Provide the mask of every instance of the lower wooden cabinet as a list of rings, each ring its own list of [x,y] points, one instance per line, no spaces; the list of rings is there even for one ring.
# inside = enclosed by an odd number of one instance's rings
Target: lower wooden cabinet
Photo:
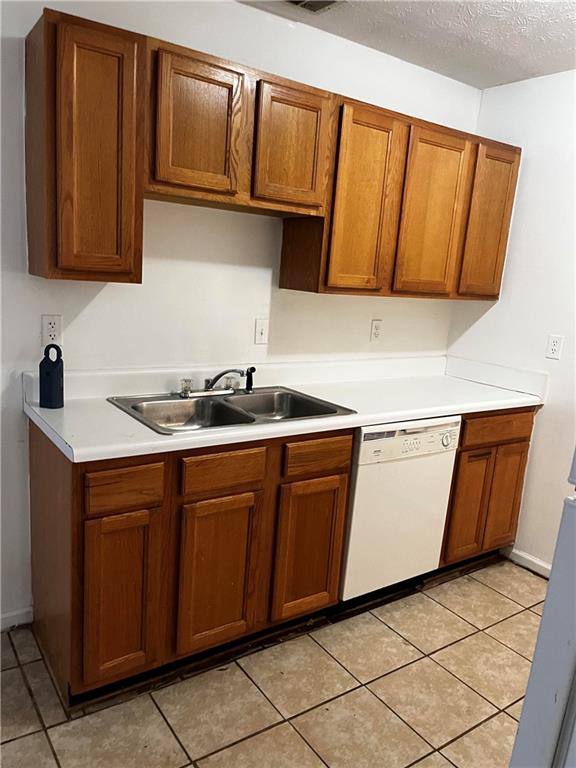
[[[241,494],[202,501],[183,507],[182,522],[178,610],[177,654],[183,654],[230,640],[251,630],[255,622],[255,575],[258,567],[257,550],[261,522],[263,494],[259,492]]]
[[[484,445],[480,447],[460,450],[457,460],[450,504],[447,519],[442,560],[440,564],[448,564],[512,544],[515,538],[519,515],[529,442],[525,437],[525,429],[519,430],[517,425],[529,422],[528,437],[530,437],[533,408],[530,412],[511,414],[511,418],[500,415],[465,418],[462,434],[462,446],[475,440],[485,443],[490,440],[490,422],[493,421],[493,442],[503,442],[499,445]],[[524,439],[518,439],[517,435],[523,435]]]
[[[88,684],[124,675],[134,674],[154,662],[157,650],[156,633],[159,604],[161,510],[156,509],[129,512],[87,521],[84,525],[84,630],[83,678]]]
[[[338,475],[290,483],[282,486],[279,512],[272,611],[272,620],[288,619],[298,615],[312,612],[335,602],[338,598],[339,581],[346,511],[347,475]]]

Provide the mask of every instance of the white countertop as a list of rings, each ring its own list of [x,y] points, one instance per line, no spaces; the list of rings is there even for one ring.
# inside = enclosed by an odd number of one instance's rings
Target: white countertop
[[[79,462],[158,453],[325,431],[359,427],[397,421],[537,405],[542,402],[540,397],[445,375],[433,375],[358,381],[343,381],[301,385],[290,383],[289,387],[354,410],[357,414],[252,425],[238,425],[220,428],[210,428],[177,435],[160,435],[101,397],[90,397],[66,400],[64,408],[56,410],[40,408],[36,401],[24,402],[24,412],[60,449],[72,462]]]

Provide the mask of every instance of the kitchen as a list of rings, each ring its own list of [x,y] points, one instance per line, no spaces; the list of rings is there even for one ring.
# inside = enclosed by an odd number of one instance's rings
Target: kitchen
[[[467,628],[477,627],[483,640],[513,613],[505,591],[493,621],[470,612],[498,563],[474,558],[513,544],[511,579],[527,580],[538,597],[519,614],[532,627],[552,556],[574,436],[573,233],[568,225],[573,201],[573,71],[483,90],[307,26],[236,3],[138,5],[55,4],[81,21],[43,15],[38,4],[6,8],[13,34],[3,40],[5,96],[15,108],[6,114],[13,150],[2,163],[13,193],[5,202],[4,285],[5,355],[3,550],[3,629],[33,623],[67,713],[39,731],[34,720],[7,740],[16,754],[19,739],[44,739],[61,765],[72,765],[83,727],[106,728],[106,714],[126,717],[131,734],[116,754],[108,744],[105,765],[216,763],[244,759],[230,745],[286,719],[263,743],[279,764],[331,764],[325,725],[302,713],[326,701],[353,700],[341,716],[351,718],[356,705],[396,733],[406,727],[387,715],[403,704],[373,712],[377,683],[449,644],[422,648],[383,617],[395,585],[440,571],[458,577],[465,595],[442,596],[443,584],[428,585]],[[175,747],[152,711],[142,716],[158,736],[162,758],[131,756],[135,712],[155,699],[146,691],[121,711],[110,685],[153,685],[176,659],[219,669],[218,648],[254,636],[252,663],[226,659],[230,685],[247,686],[264,710],[260,724],[239,726],[197,745],[176,725],[176,710],[204,695],[200,668],[167,699],[165,715],[179,738]],[[368,568],[375,580],[344,594],[347,564],[367,560],[370,542],[380,535],[374,500],[399,492],[392,529],[399,534],[405,510],[426,509],[425,494],[439,480],[433,497],[442,514],[429,533],[412,522],[392,546],[402,562],[410,550],[426,552],[425,563],[388,577]],[[466,765],[466,730],[495,719],[507,744],[513,738],[514,716],[506,710],[522,699],[515,678],[503,697],[476,687],[478,718],[447,739],[424,727],[394,764],[408,765],[436,750],[435,758]],[[349,626],[340,597],[357,599],[382,588],[381,601],[363,616],[378,648],[376,670],[336,673],[328,629]],[[320,665],[337,678],[305,701],[262,703],[260,675],[286,674],[280,658],[269,670],[264,656],[275,648],[295,648],[296,664]],[[123,124],[134,131],[121,153],[122,206],[98,191],[96,172],[75,175],[71,135],[95,170],[112,159],[110,120],[95,120],[121,92]],[[61,340],[66,373],[64,409],[39,408],[40,315],[63,320]],[[175,117],[175,97],[206,99],[204,90],[177,90],[181,78],[214,86],[230,100],[231,132],[196,132]],[[176,405],[213,400],[233,424],[202,427],[202,404],[192,432],[165,411],[146,425],[106,398],[136,396],[131,413],[151,413],[146,395],[172,392],[198,396],[159,398]],[[476,256],[489,229],[482,216],[495,189],[504,190],[497,213],[508,231],[519,153],[523,150],[502,286],[499,277],[506,247],[496,247],[490,286]],[[90,80],[89,55],[77,71],[89,84],[73,95],[66,63],[95,44],[90,32],[112,48],[101,71],[122,56],[126,81],[119,91],[105,78]],[[162,163],[162,150],[176,125],[199,167],[228,145],[232,159],[219,175]],[[317,166],[310,189],[278,189],[283,167],[298,173],[308,155],[284,153],[310,135],[309,113],[317,115],[311,148]],[[393,443],[419,454],[403,461],[364,463],[360,446],[384,450]],[[218,381],[233,392],[204,394],[205,382],[227,368],[252,368],[254,395],[244,377]],[[361,176],[363,155],[384,149],[394,158],[385,175]],[[427,251],[446,259],[431,276],[421,273],[415,232],[428,236]],[[85,262],[79,241],[104,235],[106,265]],[[364,474],[410,465],[409,481],[398,469],[363,501]],[[264,387],[285,399],[259,410],[252,398]],[[565,337],[560,359],[546,358],[548,334]],[[130,247],[108,256],[118,220]],[[427,171],[444,191],[421,203]],[[486,565],[486,576],[462,576],[461,563]],[[27,485],[30,465],[32,570],[29,563]],[[215,700],[214,719],[241,717]],[[523,686],[529,662],[511,649]],[[208,158],[192,145],[198,135],[212,143]],[[425,219],[433,200],[443,201],[429,230]],[[451,195],[455,219],[442,217],[445,194]],[[16,628],[8,640],[18,659],[18,638],[31,638]],[[34,28],[28,47],[27,88],[24,84],[24,38]],[[23,137],[24,92],[28,97],[26,158]],[[57,172],[59,189],[72,184],[56,201],[50,193]],[[222,591],[203,601],[212,576]],[[136,114],[130,111],[129,84],[136,83]],[[72,133],[53,129],[78,115]],[[499,168],[483,190],[480,172]],[[434,160],[430,147],[459,161]],[[351,689],[349,674],[372,688]],[[428,452],[420,434],[439,439]],[[423,472],[437,457],[443,472]],[[308,619],[332,622],[313,631]],[[383,630],[394,649],[381,650]],[[378,215],[378,187],[387,191]],[[101,31],[82,18],[112,26]],[[60,123],[53,113],[56,87]]]

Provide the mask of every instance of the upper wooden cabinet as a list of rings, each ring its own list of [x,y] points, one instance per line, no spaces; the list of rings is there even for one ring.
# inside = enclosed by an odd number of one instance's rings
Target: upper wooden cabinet
[[[167,182],[234,194],[238,188],[238,172],[244,96],[244,77],[242,73],[160,49],[158,56],[158,83],[156,149],[156,178]]]
[[[389,116],[381,110],[350,103],[344,105],[340,138],[328,273],[328,285],[332,287],[374,290],[390,285],[394,262],[408,135],[408,125]]]
[[[482,142],[479,146],[460,282],[458,291],[461,295],[478,296],[497,296],[500,289],[519,165],[519,153],[511,149],[489,146]]]
[[[473,170],[474,148],[470,141],[447,133],[412,126],[403,200],[394,285],[394,290],[415,293],[449,294],[456,282],[468,212],[470,190]]]
[[[140,39],[137,35],[82,21],[47,11],[28,37],[26,64],[27,94],[26,138],[27,156],[27,210],[30,272],[42,276],[74,279],[140,282],[141,276],[143,196],[142,90],[143,60]]]
[[[313,89],[299,89],[276,84],[272,82],[260,81],[258,95],[258,111],[254,177],[253,182],[254,196],[262,198],[319,207],[324,204],[332,149],[330,145],[330,123],[331,101],[330,95]]]
[[[520,149],[379,108],[166,42],[46,9],[26,40],[26,178],[29,272],[43,277],[122,282],[141,282],[143,197],[285,216],[279,287],[318,292],[489,299],[499,295],[520,156]]]

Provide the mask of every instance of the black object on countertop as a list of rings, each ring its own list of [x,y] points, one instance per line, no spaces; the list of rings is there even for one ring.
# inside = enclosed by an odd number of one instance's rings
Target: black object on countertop
[[[44,353],[44,357],[40,363],[39,368],[40,407],[56,409],[57,408],[62,408],[64,404],[64,368],[61,348],[55,344],[50,344],[45,347]],[[56,354],[56,358],[53,360],[50,354],[53,350]]]

